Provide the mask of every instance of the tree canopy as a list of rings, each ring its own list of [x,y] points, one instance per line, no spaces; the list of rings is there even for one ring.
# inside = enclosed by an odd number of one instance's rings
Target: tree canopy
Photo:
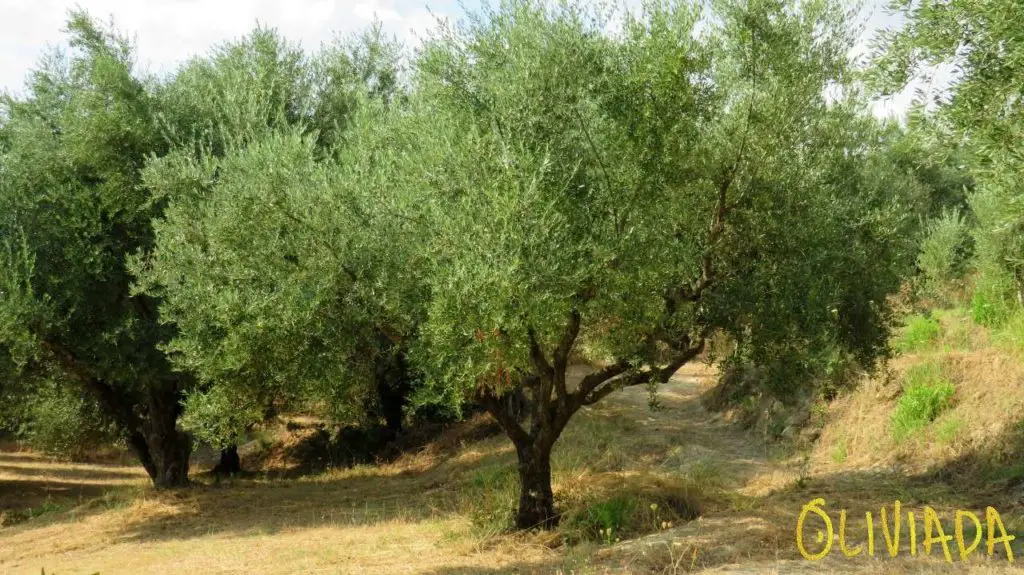
[[[574,412],[623,386],[662,382],[704,350],[708,336],[722,330],[736,338],[753,361],[794,356],[822,346],[845,350],[867,363],[884,350],[887,325],[886,295],[895,290],[915,255],[906,236],[915,219],[902,208],[921,188],[886,154],[886,135],[857,96],[845,55],[853,40],[832,3],[718,2],[709,14],[685,3],[651,3],[640,13],[617,13],[578,5],[511,2],[439,31],[418,52],[399,97],[381,97],[376,80],[351,98],[343,136],[325,139],[316,115],[293,114],[298,120],[250,123],[242,139],[174,152],[146,167],[144,181],[168,202],[166,217],[155,224],[157,247],[137,269],[143,289],[162,298],[161,315],[179,330],[167,349],[178,364],[223,390],[322,393],[338,408],[358,408],[384,358],[400,352],[417,374],[413,404],[443,404],[456,411],[467,401],[481,402],[498,418],[518,449],[523,493],[517,522],[522,528],[554,520],[548,459],[553,445]],[[584,349],[607,365],[570,389],[565,373],[572,355]],[[511,391],[526,393],[530,407],[526,427],[501,407]],[[287,99],[242,108],[278,110],[283,119],[293,107]],[[850,96],[833,103],[826,93],[835,85],[848,86]],[[247,90],[248,98],[287,92]]]

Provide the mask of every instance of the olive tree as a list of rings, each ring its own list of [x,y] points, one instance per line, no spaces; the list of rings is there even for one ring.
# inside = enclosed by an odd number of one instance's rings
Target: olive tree
[[[98,26],[82,12],[75,12],[68,22],[71,52],[51,54],[30,76],[25,97],[4,97],[0,165],[0,340],[23,369],[46,371],[57,367],[63,375],[58,381],[75,382],[91,393],[106,415],[116,423],[157,487],[187,484],[190,441],[177,427],[181,394],[191,383],[190,376],[172,370],[159,346],[170,338],[173,328],[159,323],[154,298],[130,292],[132,277],[126,266],[129,256],[152,249],[151,219],[161,211],[139,176],[148,156],[164,153],[167,141],[159,135],[150,84],[133,73],[132,49],[127,40]]]
[[[352,175],[368,166],[348,161],[349,150],[358,149],[359,132],[352,127],[358,115],[380,113],[401,101],[399,47],[374,27],[363,35],[341,40],[309,57],[271,31],[260,30],[187,65],[163,91],[176,115],[167,121],[181,137],[167,156],[149,163],[143,179],[168,206],[164,217],[155,223],[157,249],[134,266],[139,290],[162,298],[161,317],[177,326],[177,336],[165,347],[177,367],[196,374],[204,384],[188,398],[186,422],[203,440],[228,445],[262,417],[268,400],[300,408],[313,403],[326,406],[330,414],[342,421],[383,419],[390,433],[400,430],[411,377],[403,348],[412,319],[394,311],[396,303],[372,300],[385,234],[368,223],[373,211],[362,210],[359,192],[351,190],[351,182],[365,182],[372,174]]]
[[[426,375],[421,393],[483,402],[516,446],[521,492],[515,523],[519,528],[548,527],[557,521],[551,482],[551,450],[573,415],[624,387],[665,383],[681,366],[701,355],[712,332],[723,331],[740,341],[755,361],[786,354],[800,357],[823,345],[840,345],[868,363],[884,349],[888,320],[885,296],[897,287],[912,254],[901,234],[907,224],[899,196],[912,185],[881,153],[880,130],[860,103],[848,73],[846,55],[851,44],[842,9],[830,2],[716,2],[706,14],[695,4],[650,1],[639,14],[613,14],[571,3],[524,2],[505,2],[457,27],[444,28],[425,46],[417,63],[414,107],[423,117],[395,123],[418,125],[419,140],[392,153],[408,157],[391,187],[428,222],[400,240],[424,245],[423,277],[430,290],[412,356]],[[582,349],[600,350],[604,365],[575,383],[566,379],[571,357]],[[517,422],[502,407],[502,399],[515,389],[528,396],[528,423]],[[845,96],[830,103],[837,86]]]
[[[701,354],[711,333],[724,330],[741,342],[755,362],[784,354],[798,358],[819,346],[841,346],[868,363],[884,349],[888,321],[885,300],[912,261],[904,202],[913,182],[886,157],[883,132],[868,115],[847,72],[846,54],[851,43],[841,11],[829,2],[718,2],[710,14],[685,3],[649,3],[639,14],[613,13],[579,4],[517,1],[481,12],[459,27],[442,28],[420,49],[401,98],[378,98],[372,90],[356,90],[344,125],[299,112],[296,122],[262,122],[216,151],[214,146],[192,145],[149,165],[144,181],[167,200],[166,218],[156,223],[157,249],[139,267],[140,288],[163,299],[161,311],[179,330],[168,348],[177,363],[232,399],[269,393],[320,397],[353,419],[381,366],[382,353],[398,349],[421,377],[411,399],[459,408],[467,400],[484,404],[516,447],[521,489],[516,525],[548,527],[557,520],[551,481],[551,450],[575,413],[626,386],[657,385]],[[583,349],[597,350],[604,365],[577,383],[566,379],[571,358]],[[529,419],[520,422],[504,407],[513,393],[527,397]],[[345,128],[325,140],[325,125]]]

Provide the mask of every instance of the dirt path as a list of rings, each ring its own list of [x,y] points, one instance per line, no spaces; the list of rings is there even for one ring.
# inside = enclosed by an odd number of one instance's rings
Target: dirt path
[[[791,463],[770,458],[771,445],[758,440],[757,436],[705,409],[701,403],[701,394],[713,386],[717,376],[715,372],[698,365],[684,367],[666,384],[659,388],[657,396],[660,408],[651,410],[649,392],[643,388],[631,388],[610,396],[607,403],[594,409],[639,422],[641,434],[674,444],[663,465],[671,472],[685,476],[710,490],[723,493],[725,500],[704,516],[692,522],[664,532],[619,544],[601,555],[618,558],[624,571],[650,572],[650,566],[663,566],[652,572],[679,573],[709,569],[724,573],[766,573],[783,562],[777,553],[786,543],[788,529],[772,523],[779,518],[766,517],[760,511],[760,499],[793,483],[798,476]],[[765,555],[775,558],[766,562]]]

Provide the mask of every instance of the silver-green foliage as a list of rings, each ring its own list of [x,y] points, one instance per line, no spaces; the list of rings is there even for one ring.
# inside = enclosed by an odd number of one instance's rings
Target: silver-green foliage
[[[406,100],[389,104],[366,94],[330,158],[323,155],[307,121],[288,128],[260,122],[226,130],[253,134],[224,144],[224,153],[173,153],[147,168],[146,185],[167,194],[169,215],[155,226],[159,247],[139,269],[144,288],[164,297],[163,312],[181,331],[168,350],[185,366],[208,380],[249,379],[289,388],[365,380],[370,341],[379,331],[409,342],[417,366],[428,375],[419,400],[459,402],[478,385],[508,386],[513,374],[530,370],[530,332],[544,349],[556,346],[572,313],[582,315],[580,342],[594,342],[616,359],[639,363],[655,358],[660,344],[699,339],[713,329],[728,329],[760,357],[799,352],[812,341],[849,346],[868,358],[879,350],[886,335],[884,298],[903,274],[909,252],[902,233],[912,218],[900,210],[900,195],[910,184],[874,146],[879,131],[850,87],[850,97],[830,105],[823,92],[833,84],[850,85],[845,59],[851,36],[832,3],[716,3],[710,15],[689,4],[654,2],[637,14],[610,14],[580,5],[510,2],[458,26],[439,29],[416,59]],[[252,104],[242,108],[290,110],[286,97],[274,106]],[[700,301],[677,296],[700,285]]]
[[[164,348],[178,368],[196,374],[206,386],[186,401],[186,425],[210,441],[223,442],[244,432],[259,410],[233,413],[229,397],[250,398],[254,403],[288,402],[296,408],[322,407],[341,420],[360,420],[384,343],[399,341],[411,327],[405,308],[398,305],[405,288],[389,289],[392,275],[403,276],[409,246],[392,243],[393,217],[377,225],[389,202],[376,172],[386,170],[389,143],[373,131],[375,119],[398,97],[396,48],[376,30],[308,57],[268,30],[261,30],[186,66],[164,91],[169,101],[186,103],[169,107],[181,116],[168,125],[186,125],[196,129],[167,155],[149,162],[143,174],[145,184],[168,203],[164,218],[153,223],[158,248],[133,263],[137,290],[161,297],[161,317],[177,326],[177,336]]]

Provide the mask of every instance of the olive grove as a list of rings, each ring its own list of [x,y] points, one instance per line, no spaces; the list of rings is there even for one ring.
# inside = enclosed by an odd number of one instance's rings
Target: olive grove
[[[919,217],[936,191],[903,162],[901,131],[874,118],[849,53],[856,39],[847,24],[853,13],[833,0],[651,1],[634,12],[599,3],[509,0],[437,29],[411,53],[382,35],[380,28],[309,54],[264,28],[190,61],[167,79],[133,76],[130,45],[78,14],[72,20],[73,53],[44,63],[25,98],[7,98],[0,128],[0,338],[24,374],[57,368],[95,395],[160,486],[185,484],[191,436],[226,447],[266,416],[268,407],[322,405],[335,421],[381,424],[397,434],[409,414],[423,408],[459,414],[468,403],[484,406],[515,446],[521,493],[514,521],[517,528],[550,527],[558,521],[551,476],[551,454],[575,414],[627,386],[657,387],[687,363],[706,357],[711,336],[729,336],[743,361],[806,366],[828,351],[870,366],[885,353],[891,315],[888,300],[913,269]],[[571,363],[584,359],[597,366],[577,382],[566,376]],[[524,418],[507,409],[513,397],[526,398]]]

